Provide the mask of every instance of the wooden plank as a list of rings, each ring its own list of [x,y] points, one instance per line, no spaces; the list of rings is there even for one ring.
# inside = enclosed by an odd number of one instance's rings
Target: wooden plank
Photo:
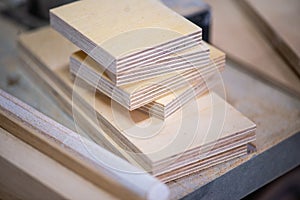
[[[90,0],[86,1],[81,1],[73,3],[54,9],[50,11],[51,24],[55,29],[77,45],[97,62],[103,65],[108,70],[117,75],[122,68],[130,66],[135,63],[145,61],[146,60],[150,62],[158,57],[170,55],[182,50],[198,45],[201,40],[201,29],[168,8],[160,2],[155,0],[140,1],[136,0],[126,0],[121,2],[117,1],[103,0],[99,1]]]
[[[273,46],[284,56],[287,61],[295,70],[300,76],[300,38],[299,40],[300,25],[299,21],[300,15],[300,2],[297,0],[290,0],[286,1],[278,0],[244,0],[240,2],[251,15],[255,21],[257,25],[266,35]]]
[[[36,148],[92,182],[110,193],[121,198],[125,196],[134,199],[155,199],[159,196],[160,198],[167,199],[169,195],[167,187],[143,171],[133,166],[92,142],[80,136],[76,133],[59,124],[36,110],[10,95],[0,89],[0,126],[22,140],[28,143]],[[112,167],[118,166],[120,169],[113,169]]]
[[[300,80],[285,62],[280,57],[256,27],[247,16],[245,12],[243,12],[234,0],[223,1],[213,0],[209,0],[208,3],[212,6],[213,16],[213,33],[212,38],[213,44],[223,50],[228,56],[228,57],[237,62],[248,71],[258,76],[259,76],[294,95],[300,96]]]
[[[1,170],[0,172],[1,176],[0,181],[1,189],[12,196],[6,199],[12,199],[13,196],[17,199],[26,199],[30,200],[35,199],[75,199],[79,200],[84,198],[93,199],[95,200],[100,198],[105,199],[112,199],[110,200],[118,199],[111,195],[80,176],[39,151],[28,144],[20,140],[5,130],[0,127],[0,162]],[[0,196],[3,198],[1,191]]]

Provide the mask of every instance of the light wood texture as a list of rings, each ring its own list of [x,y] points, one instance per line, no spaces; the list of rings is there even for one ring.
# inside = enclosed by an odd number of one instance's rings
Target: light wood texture
[[[217,155],[210,158],[204,159],[200,161],[186,166],[177,170],[172,171],[174,172],[164,174],[158,176],[159,179],[165,182],[169,182],[170,180],[174,180],[178,177],[183,177],[192,174],[197,171],[201,171],[210,167],[218,165],[222,163],[225,163],[229,161],[246,155],[247,153],[247,145],[243,145],[239,147],[223,153]]]
[[[12,196],[9,199],[15,198],[28,200],[37,199],[47,199],[51,200],[56,199],[75,199],[80,200],[86,198],[96,200],[100,198],[113,200],[118,199],[111,195],[62,165],[39,151],[28,144],[20,140],[5,130],[0,127],[0,166],[1,170],[0,172],[1,176],[0,181],[1,189]],[[1,197],[3,197],[1,191],[0,193]]]
[[[96,123],[89,119],[86,113],[90,113],[90,110],[85,110],[85,112],[72,102],[72,94],[65,93],[61,86],[58,87],[57,76],[47,76],[46,72],[42,71],[40,65],[38,65],[30,58],[24,54],[21,54],[20,57],[24,62],[23,68],[38,82],[45,92],[55,100],[59,105],[64,112],[68,113],[69,116],[73,116],[73,113],[76,113],[75,123],[80,124],[80,126],[75,127],[79,134],[85,137],[90,138],[99,145],[104,148],[108,150],[118,156],[125,159],[134,164],[138,166],[134,159],[130,157],[126,151],[115,143],[107,134],[107,130],[103,130],[103,128]],[[66,73],[62,73],[63,76],[68,75],[67,71],[64,72]],[[69,88],[70,92],[73,89]]]
[[[300,17],[300,2],[297,0],[289,0],[285,1],[279,0],[244,0],[240,2],[250,13],[252,17],[255,21],[257,25],[266,35],[271,43],[285,58],[290,64],[298,73],[300,76],[300,40],[299,35],[300,29],[300,25],[299,21]]]
[[[282,142],[288,142],[298,137],[288,138],[299,131],[299,100],[291,96],[287,95],[283,92],[259,79],[251,73],[244,72],[238,64],[229,61],[222,76],[223,76],[227,91],[227,99],[232,105],[258,124],[257,136],[257,140],[260,144],[256,153],[241,157],[195,173],[168,183],[171,193],[171,199],[179,199],[194,192],[209,195],[213,194],[222,196],[232,192],[237,192],[236,185],[229,184],[225,188],[220,185],[224,180],[235,183],[241,176],[237,172],[241,169],[240,165],[245,165],[241,174],[248,174],[248,179],[241,183],[236,184],[245,189],[235,196],[239,198],[256,189],[267,182],[261,182],[249,188],[248,180],[261,178],[261,170],[253,170],[263,166],[271,166],[273,165],[263,158],[262,163],[252,157],[262,158],[266,151],[270,156],[290,158],[292,154],[286,151],[274,152],[273,150],[280,146]],[[65,118],[72,119],[58,106],[58,102],[54,101],[51,97],[50,90],[45,90],[41,83],[37,81],[23,68],[24,64],[16,60],[17,52],[15,41],[17,40],[18,33],[22,32],[17,24],[11,23],[7,18],[0,17],[0,20],[3,28],[1,30],[0,45],[3,51],[0,57],[0,61],[2,64],[0,76],[0,87],[13,94],[19,98],[67,126],[72,127],[73,120],[66,121]],[[12,75],[20,74],[22,78],[18,83],[12,86],[7,84],[7,79]],[[282,174],[280,173],[270,175],[270,180]],[[279,166],[286,165],[292,166],[285,162],[278,162]],[[208,193],[206,189],[213,185],[213,191]],[[268,102],[264,99],[268,96]],[[250,166],[251,162],[254,165]],[[289,167],[284,169],[288,170]]]
[[[98,125],[93,123],[89,120],[87,120],[87,116],[76,105],[72,105],[72,82],[68,70],[68,63],[69,61],[68,56],[74,51],[79,50],[68,41],[63,39],[56,42],[52,40],[48,38],[54,38],[58,36],[56,32],[46,27],[39,30],[39,34],[29,33],[20,36],[20,48],[23,49],[22,45],[25,45],[28,49],[25,54],[18,55],[25,61],[26,65],[24,65],[26,71],[31,72],[33,77],[38,80],[45,91],[49,91],[48,94],[52,94],[53,97],[63,110],[71,116],[72,116],[74,111],[77,115],[77,120],[81,127],[79,127],[85,131],[76,130],[82,135],[86,135],[86,131],[94,141],[102,147],[127,160],[134,164],[134,161],[122,148],[118,147],[104,131]],[[48,54],[50,46],[57,54]],[[64,77],[66,81],[64,82],[60,77]],[[61,84],[66,86],[64,87],[60,87]],[[33,51],[35,55],[32,55]]]
[[[68,57],[75,51],[79,49],[77,48],[49,27],[46,27],[33,32],[24,34],[21,35],[19,44],[25,51],[27,55],[43,67],[39,67],[47,74],[56,74],[51,79],[55,80],[60,85],[64,85],[64,90],[70,97],[73,85],[69,79],[70,77],[69,72]],[[198,83],[188,83],[179,73],[173,73],[172,75],[166,76],[167,80],[161,80],[162,77],[151,79],[147,81],[139,83],[138,85],[134,84],[115,88],[113,84],[107,76],[105,76],[104,84],[108,84],[109,88],[114,88],[119,90],[123,94],[125,101],[129,101],[128,96],[133,96],[137,93],[145,94],[145,90],[152,90],[157,88],[156,84],[160,85],[164,84],[169,85],[175,81],[177,83],[180,81],[186,86],[185,89],[178,90],[174,90],[170,92],[171,87],[162,94],[161,93],[162,99],[158,99],[149,105],[147,105],[141,109],[148,110],[151,108],[157,107],[162,108],[151,111],[152,114],[163,119],[167,117],[181,107],[177,102],[173,103],[173,102],[183,98],[188,92],[189,96],[181,103],[183,105],[194,97],[201,93],[203,93],[207,90],[205,85],[203,85],[203,80]],[[208,45],[211,52],[211,56],[210,58],[214,64],[215,68],[222,70],[225,64],[225,54],[212,46]],[[199,77],[198,70],[189,71],[185,74],[188,79]],[[147,92],[146,97],[150,95],[150,99],[156,99]],[[173,91],[177,94],[177,98],[174,99]],[[96,69],[101,69],[101,66],[96,65]],[[207,78],[203,77],[206,82],[210,80]],[[183,90],[186,92],[184,94],[179,92]],[[108,90],[108,94],[113,91]],[[121,100],[123,104],[127,105]]]
[[[0,89],[0,126],[22,140],[36,148],[64,165],[105,190],[110,193],[120,198],[126,197],[132,199],[156,199],[159,197],[163,199],[168,199],[169,191],[167,187],[163,184],[143,171],[135,167],[92,142],[80,136],[76,133],[59,124],[41,113],[5,92]],[[118,165],[119,169],[111,168]]]
[[[58,31],[79,47],[99,63],[116,75],[125,68],[137,62],[145,61],[150,62],[162,56],[167,56],[200,44],[201,38],[201,29],[165,6],[161,2],[154,0],[141,1],[137,0],[126,0],[121,2],[116,0],[103,0],[99,1],[91,0],[75,2],[58,8],[50,10],[51,25]]]
[[[259,76],[294,95],[300,96],[300,80],[285,62],[280,57],[260,32],[257,26],[251,22],[251,20],[239,7],[236,1],[232,0],[223,1],[219,0],[210,0],[206,1],[211,5],[213,13],[213,36],[212,34],[213,44],[221,49],[233,60],[241,64],[241,66],[258,76]]]
[[[143,81],[122,86],[115,86],[111,79],[106,75],[104,67],[103,67],[82,51],[76,52],[71,56],[70,67],[70,72],[77,77],[81,78],[91,85],[117,102],[129,110],[133,110],[139,108],[164,96],[172,93],[172,91],[184,88],[187,90],[193,87],[203,87],[203,83],[207,80],[209,76],[222,70],[225,64],[225,55],[215,48],[211,47],[212,51],[210,57],[211,61],[206,65],[200,68],[196,68],[184,70],[173,71],[167,74]]]
[[[245,154],[245,151],[241,149],[239,154],[235,153],[236,154],[229,154],[231,155],[224,158],[219,156],[219,155],[208,158],[207,160],[213,160],[214,158],[214,161],[209,164],[201,160],[200,162],[199,160],[199,165],[197,168],[193,168],[193,170],[199,170],[206,169],[207,167],[215,165],[221,162],[225,162],[226,160],[230,160],[234,158],[238,157],[243,154]],[[178,177],[176,173],[170,172],[171,173],[166,173],[159,176],[157,177],[164,181],[170,181],[174,179],[177,179]],[[192,172],[185,170],[184,170],[180,172],[180,176],[185,176]],[[41,73],[38,72],[39,68],[33,68],[32,71],[33,69],[35,73],[39,73],[39,76],[46,77],[45,74]],[[131,115],[138,119],[139,117],[140,116],[144,116],[140,114],[142,113],[134,113]],[[62,90],[60,90],[57,88],[52,92],[56,94],[58,91],[58,93]],[[87,97],[89,93],[82,93],[82,92],[78,94],[80,94],[86,97]],[[86,124],[88,125],[91,124],[85,121],[86,122],[81,122],[85,125]],[[254,138],[249,138],[248,142],[253,141]],[[73,104],[73,112],[74,110],[74,106],[76,109],[76,105]],[[53,86],[56,84],[52,84],[52,90],[54,89]],[[104,130],[107,132],[110,130],[106,129]],[[101,132],[101,134],[105,134],[105,132]],[[191,165],[194,166],[198,163]],[[113,134],[111,131],[110,134]],[[120,149],[120,148],[118,149],[123,150],[122,148]],[[230,152],[231,152],[231,150],[227,151]],[[57,94],[56,97],[57,98],[58,98]],[[126,158],[128,159],[128,155]],[[131,157],[131,161],[132,163],[132,159]],[[64,105],[63,108],[65,109]],[[145,118],[145,115],[144,117],[141,118]],[[233,144],[234,145],[238,143]],[[240,145],[240,143],[237,144]],[[226,156],[228,154],[227,152]]]
[[[114,85],[118,86],[122,85],[126,85],[132,83],[149,79],[154,77],[161,76],[165,74],[171,73],[178,70],[184,70],[204,67],[210,63],[210,55],[208,46],[203,42],[201,42],[200,45],[195,46],[186,50],[175,53],[173,53],[169,56],[161,55],[153,61],[149,62],[145,59],[128,65],[121,70],[119,70],[118,74],[113,73],[108,69],[102,66],[101,67],[110,78]]]
[[[256,125],[249,121],[229,106],[229,116],[226,117],[228,127],[223,130],[225,135],[234,132],[234,130],[228,130],[234,123],[228,119],[235,118],[235,120],[240,121],[241,130],[237,127],[233,127],[239,134],[235,138],[233,143],[229,142],[232,138],[224,138],[218,141],[216,150],[209,153],[204,157],[198,157],[196,156],[202,143],[209,141],[198,141],[205,138],[205,128],[201,127],[210,125],[204,121],[196,134],[199,140],[195,141],[195,146],[190,146],[190,148],[199,147],[191,151],[182,157],[179,156],[181,160],[170,165],[168,163],[172,154],[176,155],[184,150],[186,150],[184,146],[180,146],[175,143],[172,145],[175,149],[171,148],[162,154],[162,152],[152,155],[146,155],[150,151],[159,149],[159,145],[164,146],[164,142],[170,141],[177,136],[176,130],[180,124],[180,118],[181,112],[167,120],[165,130],[154,138],[136,138],[134,135],[130,136],[131,131],[138,136],[142,137],[156,130],[150,129],[146,131],[142,128],[137,127],[136,124],[141,125],[146,124],[151,120],[152,124],[158,127],[165,122],[155,118],[150,118],[142,112],[135,111],[128,116],[129,112],[118,104],[112,102],[109,98],[102,94],[98,93],[94,94],[93,91],[83,88],[73,86],[73,83],[68,75],[68,67],[65,66],[51,73],[51,66],[44,66],[40,64],[40,71],[48,71],[39,74],[44,77],[52,77],[44,80],[52,80],[51,86],[56,85],[52,90],[59,89],[58,91],[62,91],[71,99],[72,97],[71,90],[66,89],[66,84],[69,88],[74,87],[73,94],[77,94],[73,100],[73,103],[86,113],[90,119],[94,119],[89,110],[96,111],[96,117],[109,135],[118,144],[124,148],[134,153],[129,154],[136,159],[144,168],[156,175],[161,175],[166,181],[168,177],[177,178],[192,172],[184,173],[172,174],[172,169],[179,169],[183,166],[193,163],[197,166],[197,162],[206,158],[216,158],[216,161],[223,162],[224,158],[218,158],[216,154],[225,152],[254,140],[253,133]],[[215,106],[206,108],[209,103],[210,96],[198,101],[203,106],[199,106],[190,113],[183,111],[192,115],[185,119],[193,123],[196,119],[189,119],[196,115],[198,108],[202,110],[199,115],[208,120],[213,111],[215,111],[227,104],[216,95],[212,95],[212,99],[215,99],[217,103],[220,107]],[[43,51],[48,52],[49,48],[45,50],[44,48],[36,49],[31,53],[31,57]],[[208,166],[200,162],[198,168],[192,168],[196,171]],[[30,52],[27,50],[22,53],[30,58]],[[202,149],[209,149],[214,146],[211,144]],[[192,127],[188,131],[191,135],[193,134]],[[39,67],[35,67],[32,71],[38,71]],[[212,133],[217,134],[217,129]],[[34,43],[32,42],[26,43],[31,45]],[[222,109],[219,109],[220,113],[222,115]],[[51,44],[56,44],[53,40]],[[234,158],[229,156],[227,159]],[[29,49],[34,50],[32,46]],[[60,82],[64,82],[61,86]],[[179,137],[176,141],[180,141]],[[244,149],[241,153],[245,153]],[[133,119],[134,123],[130,120]],[[53,52],[51,55],[55,55]]]

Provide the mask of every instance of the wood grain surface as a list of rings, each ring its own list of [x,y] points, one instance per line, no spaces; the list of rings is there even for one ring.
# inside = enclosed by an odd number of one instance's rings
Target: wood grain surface
[[[46,116],[0,89],[0,126],[15,136],[29,144],[61,163],[68,168],[74,171],[110,193],[120,198],[126,196],[133,199],[155,199],[159,196],[160,198],[167,199],[169,195],[168,188],[153,177],[142,170],[137,168],[90,141],[82,137]],[[113,167],[118,165],[119,169]]]
[[[173,91],[184,88],[184,90],[199,87],[204,87],[203,82],[207,81],[209,77],[220,72],[224,68],[225,62],[225,57],[224,53],[213,47],[211,47],[210,62],[202,67],[189,69],[175,70],[170,71],[168,74],[157,75],[156,77],[146,80],[120,86],[116,86],[106,73],[106,69],[82,51],[77,52],[72,55],[70,61],[70,70],[73,75],[82,79],[126,108],[131,111],[152,102],[156,103],[156,101],[165,96],[171,96]]]
[[[197,45],[201,40],[201,29],[178,14],[168,8],[159,1],[151,0],[144,1],[134,0],[117,1],[105,0],[98,1],[92,0],[87,1],[80,1],[56,8],[50,11],[51,25],[62,34],[73,42],[84,51],[109,70],[115,74],[120,68],[120,66],[135,62],[141,61],[147,58],[160,56],[162,47],[165,55]],[[167,51],[173,51],[168,53]]]
[[[0,164],[1,168],[0,175],[1,173],[0,184],[1,185],[0,194],[1,198],[6,199],[22,199],[26,200],[39,199],[47,199],[51,200],[56,199],[75,199],[80,200],[84,198],[92,199],[96,200],[100,198],[112,200],[118,199],[84,178],[70,170],[63,165],[57,162],[30,145],[11,134],[0,127]],[[3,191],[10,196],[3,196]]]
[[[300,28],[299,17],[300,19],[300,2],[297,0],[289,0],[285,1],[279,0],[244,0],[240,2],[250,14],[255,21],[259,29],[261,29],[268,38],[270,42],[283,56],[287,61],[298,73],[300,76],[300,40],[299,36]]]
[[[47,77],[51,77],[43,80],[53,80],[55,86],[52,90],[59,88],[60,91],[70,98],[72,98],[72,92],[69,88],[73,88],[73,94],[77,94],[74,102],[74,95],[73,98],[73,105],[77,102],[80,109],[83,110],[90,120],[95,120],[94,116],[90,114],[94,112],[101,125],[105,127],[106,132],[119,145],[125,149],[128,149],[135,153],[135,157],[139,162],[143,166],[151,171],[155,170],[160,174],[163,172],[162,161],[168,161],[168,159],[190,149],[177,166],[172,166],[177,168],[187,164],[185,159],[194,154],[193,149],[198,149],[205,144],[207,145],[215,139],[212,137],[205,138],[206,130],[209,126],[209,123],[199,122],[201,127],[194,133],[198,140],[194,140],[192,144],[186,149],[189,142],[187,137],[183,140],[178,139],[177,129],[181,121],[180,112],[165,121],[153,118],[149,119],[149,116],[137,111],[128,115],[128,111],[119,105],[115,105],[109,98],[102,94],[94,92],[85,88],[76,87],[68,75],[68,66],[64,66],[61,70],[55,70],[52,74],[50,68],[44,65],[38,64],[36,68],[44,71],[42,76]],[[223,104],[228,110],[225,121],[225,125],[220,137],[224,140],[218,140],[216,144],[220,144],[222,148],[215,150],[220,153],[227,151],[231,148],[235,148],[237,144],[243,145],[248,142],[253,141],[253,132],[256,126],[230,106],[223,100],[216,95],[212,94],[203,99],[197,99],[197,109],[193,109],[193,103],[191,106],[192,112],[184,112],[187,118],[181,117],[188,122],[197,124],[195,116],[200,115],[205,119],[209,120],[212,113],[222,118]],[[164,152],[150,153],[170,143],[167,141],[172,141],[172,138],[177,140],[174,144],[164,150]],[[25,50],[23,54],[30,58],[44,50],[40,50],[36,47],[34,51],[30,52]],[[241,136],[237,138],[236,143],[231,144],[226,136],[233,136],[237,134]],[[160,126],[164,125],[158,135],[154,137],[148,137],[147,134],[152,134],[159,130]],[[186,129],[193,137],[192,124],[188,124]],[[240,127],[235,126],[231,119],[234,119],[239,122]],[[216,104],[210,105],[210,96]],[[218,130],[213,130],[212,136],[219,133]],[[195,157],[193,162],[205,157]],[[151,127],[143,126],[147,125],[151,119]],[[179,132],[181,136],[184,136],[184,132]],[[76,101],[77,96],[81,97]],[[31,42],[27,45],[35,44]],[[181,142],[185,142],[177,144],[176,142]],[[207,156],[213,156],[208,153]],[[46,51],[50,51],[46,47]],[[55,59],[54,53],[52,53]]]
[[[213,14],[213,33],[212,38],[213,44],[223,50],[228,56],[228,57],[237,62],[248,71],[272,83],[293,95],[300,96],[300,80],[294,72],[285,62],[269,43],[267,39],[263,36],[256,25],[252,22],[250,17],[242,10],[236,1],[232,0],[220,1],[222,0],[208,0],[207,2],[211,5]]]

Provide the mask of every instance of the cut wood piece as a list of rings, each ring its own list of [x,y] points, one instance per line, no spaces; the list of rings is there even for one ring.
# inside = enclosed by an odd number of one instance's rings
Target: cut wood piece
[[[140,62],[151,62],[163,56],[167,56],[192,47],[199,45],[201,40],[202,32],[200,28],[168,8],[160,2],[155,0],[148,0],[144,1],[134,0],[126,0],[121,2],[116,0],[101,0],[99,1],[90,0],[76,2],[50,10],[50,17],[51,25],[59,32],[79,47],[99,63],[112,73],[117,75],[122,69],[130,67],[132,64]]]
[[[217,165],[236,158],[243,156],[247,154],[247,145],[245,145],[229,151],[228,151],[218,155],[211,158],[208,158],[192,164],[186,166],[177,170],[167,173],[163,175],[159,175],[157,176],[160,180],[164,182],[168,182],[174,179],[174,177],[178,178],[179,177],[183,177],[191,174],[201,170],[209,168],[209,167]]]
[[[108,200],[119,200],[115,197],[79,175],[75,173],[46,155],[36,149],[8,132],[0,127],[0,169],[1,167],[0,175],[1,193],[0,191],[1,198],[6,199],[2,195],[3,190],[17,199],[22,199],[26,200],[35,199],[51,200],[56,199],[65,199],[80,200],[84,199],[95,200],[103,199]]]
[[[244,0],[240,2],[250,13],[252,17],[255,21],[258,26],[266,35],[271,43],[285,58],[288,62],[295,70],[300,76],[300,39],[299,35],[300,29],[300,25],[299,21],[300,17],[300,0],[288,0],[284,1],[280,0]]]
[[[155,199],[159,198],[168,199],[169,193],[168,187],[140,169],[135,167],[92,142],[82,137],[46,116],[0,89],[0,126],[12,134],[41,151],[92,182],[114,195],[120,198],[125,196],[131,199]],[[111,168],[112,164],[118,167],[124,171]]]
[[[96,62],[90,57],[82,51],[77,52],[71,56],[70,69],[71,73],[82,79],[120,104],[129,110],[133,110],[141,107],[162,97],[171,93],[171,91],[177,90],[184,87],[186,91],[194,86],[193,82],[198,82],[195,87],[203,87],[203,82],[211,75],[223,69],[225,62],[225,55],[215,48],[211,47],[210,63],[205,65],[200,68],[196,68],[185,70],[179,70],[170,72],[167,74],[139,82],[121,86],[115,86],[105,71],[105,68]]]
[[[187,50],[172,54],[172,56],[162,56],[162,58],[150,63],[143,63],[143,61],[138,62],[130,65],[126,68],[125,68],[117,74],[112,73],[108,70],[102,67],[110,78],[114,85],[119,86],[128,84],[149,79],[155,77],[164,75],[168,73],[171,73],[177,70],[185,70],[204,67],[210,63],[210,55],[208,46],[202,41],[200,45]]]
[[[207,86],[205,81],[201,82],[200,82],[195,85],[191,86],[190,88],[186,87],[176,90],[172,91],[172,93],[161,98],[144,106],[139,108],[141,110],[162,119],[166,119],[168,117],[173,113],[182,107],[191,100],[199,95],[203,95],[205,93],[209,90]]]
[[[172,179],[167,179],[164,175],[182,167],[192,164],[196,165],[199,160],[207,159],[237,147],[242,146],[255,139],[254,135],[255,125],[217,96],[213,94],[207,96],[201,99],[197,99],[197,109],[195,109],[195,101],[185,105],[193,108],[191,112],[184,110],[177,112],[164,121],[155,118],[151,118],[143,113],[136,110],[129,113],[126,109],[117,104],[101,93],[95,93],[91,90],[73,85],[68,73],[68,58],[62,63],[60,69],[54,69],[41,63],[47,63],[47,60],[39,61],[35,59],[39,53],[52,55],[55,60],[55,53],[61,53],[57,56],[63,56],[65,52],[55,51],[55,46],[59,47],[62,42],[54,42],[57,40],[51,40],[52,48],[44,48],[48,45],[42,47],[31,40],[25,35],[20,36],[19,44],[23,52],[21,55],[26,60],[34,60],[38,64],[31,66],[32,72],[46,78],[42,80],[49,82],[53,93],[64,93],[67,98],[78,108],[86,114],[90,120],[94,119],[91,113],[95,112],[96,116],[99,120],[97,121],[110,137],[141,165],[154,175],[160,175],[165,180],[172,180],[187,174],[181,173],[177,176],[172,174]],[[217,141],[214,140],[222,120],[222,105],[225,105],[227,112],[224,126]],[[164,151],[151,154],[152,150],[159,150],[160,145],[168,144],[172,139],[176,140]],[[27,34],[31,36],[40,37],[48,32],[42,32],[47,29],[42,29],[37,32]],[[160,131],[158,134],[153,137],[142,138],[153,132],[153,128]],[[188,128],[176,129],[182,124],[181,120],[186,120]],[[209,123],[212,113],[214,117],[219,116],[221,121],[217,120]],[[143,126],[150,122],[152,120],[151,126],[149,130],[144,130]],[[189,137],[193,135],[193,130],[198,130],[194,133],[197,140],[189,141]],[[215,127],[209,132],[206,136],[206,130],[210,127]],[[192,144],[186,148],[183,145],[191,142]],[[194,117],[200,114],[199,121]],[[180,117],[181,113],[189,116]],[[195,127],[198,126],[198,129],[192,126],[195,121]],[[161,124],[165,125],[159,130]],[[84,81],[82,86],[87,86]],[[71,100],[73,92],[73,103]],[[213,102],[212,107],[208,106]],[[219,125],[214,126],[214,122]],[[70,88],[75,87],[73,91]],[[205,143],[206,145],[200,146]]]
[[[257,27],[240,7],[236,1],[232,0],[225,1],[213,0],[208,0],[208,2],[211,6],[214,14],[213,23],[213,31],[212,38],[213,44],[221,49],[233,60],[241,64],[241,66],[258,76],[289,92],[293,95],[300,97],[300,80],[296,75],[272,47],[260,32]]]

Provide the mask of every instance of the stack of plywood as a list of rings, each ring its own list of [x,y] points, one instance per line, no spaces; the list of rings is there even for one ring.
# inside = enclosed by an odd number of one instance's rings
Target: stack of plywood
[[[81,1],[57,8],[51,11],[51,23],[54,28],[79,47],[86,53],[105,68],[116,85],[121,85],[151,77],[168,72],[173,69],[184,69],[194,67],[188,62],[183,62],[186,60],[192,61],[199,66],[209,62],[209,55],[208,48],[202,42],[202,33],[201,29],[161,4],[160,2],[153,0],[142,1],[136,0],[116,1],[105,0],[97,1],[89,0],[87,1]]]
[[[129,0],[118,2],[102,0],[98,1],[87,0],[77,2],[52,10],[51,15],[52,25],[61,33],[78,46],[78,48],[49,27],[29,33],[22,34],[19,40],[20,56],[27,65],[28,70],[43,83],[44,88],[52,93],[55,98],[59,100],[60,105],[70,113],[75,110],[74,117],[79,114],[86,131],[89,135],[89,127],[98,127],[100,133],[106,141],[106,145],[110,145],[127,159],[164,181],[169,181],[246,154],[248,144],[254,141],[256,125],[231,106],[224,100],[212,91],[207,92],[206,81],[225,65],[225,55],[213,47],[201,42],[201,29],[194,26],[156,1],[149,0],[145,1]],[[209,64],[190,67],[175,68],[160,75],[154,74],[166,66],[179,62],[173,53],[183,54],[202,45],[207,47],[202,53],[184,56],[187,61],[193,57],[203,59],[209,52]],[[131,76],[132,70],[140,70],[149,73],[151,77],[144,77],[137,81],[141,77],[136,77],[135,82],[120,84],[117,77],[121,74],[119,69]],[[149,27],[171,30],[176,30],[181,36],[161,32],[157,36]],[[140,35],[127,35],[132,29],[136,30],[140,28],[149,30]],[[175,50],[170,55],[166,49],[157,53],[158,45],[169,46]],[[146,49],[124,54],[124,50],[128,51],[138,47]],[[125,36],[117,37],[120,32],[124,32]],[[155,115],[153,116],[144,111],[150,111]],[[106,44],[111,37],[116,38]],[[206,95],[196,95],[206,91]],[[158,66],[158,62],[166,63]],[[126,67],[121,63],[128,63]],[[172,88],[172,92],[166,88]],[[137,34],[141,32],[132,32]]]
[[[152,0],[143,1],[127,0],[122,2],[105,0],[98,1],[88,0],[73,3],[51,10],[51,25],[60,33],[75,44],[82,50],[72,55],[70,65],[71,73],[87,82],[129,110],[134,110],[172,93],[183,95],[176,96],[175,101],[185,103],[196,95],[205,90],[205,79],[223,68],[225,61],[225,55],[216,52],[210,53],[210,48],[202,40],[201,29],[166,7],[162,3]],[[161,109],[153,109],[152,113],[162,118],[167,117],[173,112],[180,107],[173,103],[163,115]],[[186,91],[183,94],[177,90]]]
[[[114,102],[108,97],[102,93],[95,93],[90,90],[82,88],[73,84],[72,78],[69,73],[69,55],[78,49],[50,28],[44,28],[34,32],[22,34],[19,40],[20,57],[25,61],[28,70],[43,83],[45,90],[51,91],[55,97],[60,99],[60,105],[71,113],[72,109],[81,110],[85,115],[86,119],[85,123],[99,124],[106,131],[98,134],[105,134],[112,139],[111,144],[117,145],[120,150],[126,150],[125,158],[131,158],[144,168],[164,181],[168,181],[240,156],[246,154],[247,144],[255,140],[255,125],[217,95],[212,92],[206,95],[197,98],[164,120],[148,115],[138,110],[131,111],[129,116],[126,108]],[[88,110],[93,110],[97,117],[98,122],[90,122],[93,117]],[[169,102],[163,98],[151,103],[154,104]],[[148,123],[151,119],[153,126],[143,129],[143,125]],[[74,103],[72,100],[75,96],[80,99]],[[137,124],[132,123],[132,118]],[[146,137],[154,134],[154,137]]]
[[[114,85],[109,77],[104,74],[101,66],[81,51],[80,51],[72,55],[70,63],[71,69],[71,73],[76,74],[103,93],[122,105],[129,110],[133,110],[144,106],[150,108],[148,104],[154,101],[156,105],[161,105],[157,102],[159,98],[164,99],[170,99],[170,96],[173,96],[174,101],[178,102],[182,99],[185,102],[206,89],[205,85],[208,80],[203,77],[204,73],[196,69],[185,70],[181,72],[175,71],[172,72],[163,76],[159,76],[149,79],[130,84],[119,86]],[[210,46],[211,54],[210,56],[212,64],[206,67],[211,69],[207,69],[206,73],[209,74],[217,70],[213,67],[216,66],[220,69],[224,67],[225,61],[225,55],[221,52]],[[153,114],[157,116],[166,117],[179,108],[177,103],[170,105],[171,102],[167,100],[165,104],[166,108],[166,115],[162,114],[163,110],[152,110]],[[97,74],[102,74],[100,78]],[[190,84],[186,82],[190,80]]]

